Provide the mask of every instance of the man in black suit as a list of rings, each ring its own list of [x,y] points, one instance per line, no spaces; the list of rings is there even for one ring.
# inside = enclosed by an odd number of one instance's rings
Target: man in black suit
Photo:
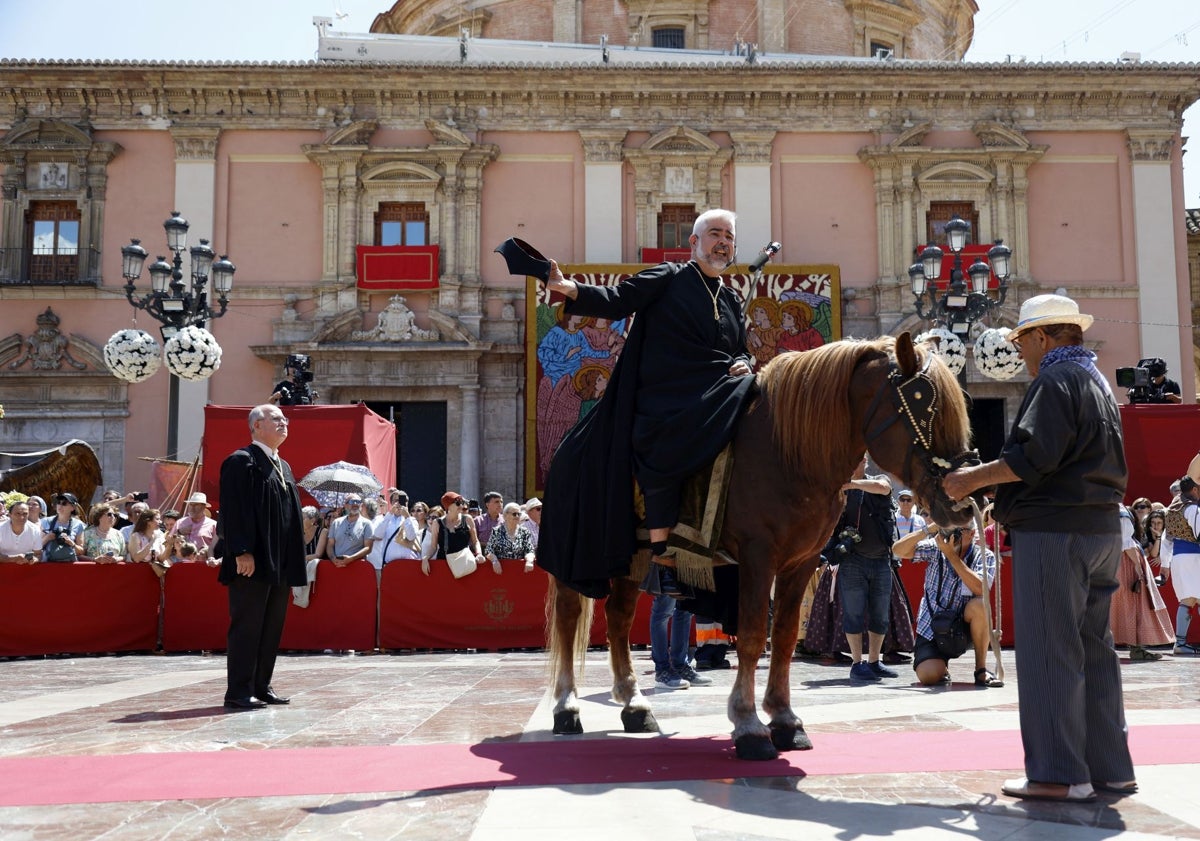
[[[290,699],[276,695],[270,684],[286,615],[290,587],[307,584],[300,500],[291,469],[278,455],[278,449],[288,435],[288,421],[279,408],[265,403],[250,411],[251,444],[232,453],[222,464],[220,476],[220,506],[222,561],[219,580],[228,586],[230,619],[228,638],[226,708],[252,709],[271,704],[288,704]]]

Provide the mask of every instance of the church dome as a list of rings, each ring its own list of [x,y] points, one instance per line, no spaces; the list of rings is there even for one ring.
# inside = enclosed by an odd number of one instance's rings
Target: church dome
[[[463,4],[460,0],[398,0],[389,10],[378,15],[370,28],[372,33],[458,37],[465,31],[472,38],[595,44],[604,36],[611,46],[663,47],[734,52],[753,44],[758,53],[774,53],[953,61],[960,61],[972,42],[974,15],[979,11],[975,0],[688,0],[577,0],[565,3],[554,0],[524,0],[520,2]]]

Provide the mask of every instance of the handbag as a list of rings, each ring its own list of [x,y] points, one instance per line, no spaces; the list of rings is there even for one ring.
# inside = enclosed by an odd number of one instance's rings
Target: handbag
[[[74,562],[77,557],[75,545],[67,539],[57,537],[45,544],[44,557],[47,562]]]
[[[931,616],[931,626],[935,641],[941,653],[949,659],[961,656],[972,644],[967,626],[961,614],[953,610],[941,610]]]
[[[468,546],[455,552],[447,553],[446,559],[452,574],[456,579],[461,578],[474,572],[477,568],[477,563],[474,554]]]

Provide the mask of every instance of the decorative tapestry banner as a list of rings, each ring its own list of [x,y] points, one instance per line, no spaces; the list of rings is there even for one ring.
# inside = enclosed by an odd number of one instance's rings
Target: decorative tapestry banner
[[[632,318],[610,323],[607,319],[564,315],[562,295],[551,295],[536,279],[528,276],[526,303],[526,408],[525,454],[526,497],[541,496],[551,457],[565,433],[589,411],[602,396],[625,341]],[[769,266],[760,279],[748,274],[724,275],[724,282],[742,297],[748,335],[748,349],[758,368],[780,352],[807,350],[841,338],[840,291],[840,273],[837,265],[793,266]],[[564,276],[582,284],[615,285],[649,266],[641,264],[561,266]]]

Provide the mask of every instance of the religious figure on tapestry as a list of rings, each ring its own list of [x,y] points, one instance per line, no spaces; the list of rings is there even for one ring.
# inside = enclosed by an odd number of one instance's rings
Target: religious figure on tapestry
[[[565,315],[561,296],[551,296],[536,280],[527,278],[526,342],[527,382],[537,385],[526,391],[526,495],[540,495],[553,453],[565,434],[590,411],[604,393],[625,342],[633,318],[610,322],[606,319]],[[779,353],[809,350],[841,337],[840,313],[832,304],[840,299],[840,279],[837,266],[789,267],[772,267],[760,277],[743,274],[727,275],[723,281],[741,296],[748,329],[748,346],[759,368]],[[615,285],[645,267],[640,265],[620,266],[562,266],[564,276],[583,284]]]

